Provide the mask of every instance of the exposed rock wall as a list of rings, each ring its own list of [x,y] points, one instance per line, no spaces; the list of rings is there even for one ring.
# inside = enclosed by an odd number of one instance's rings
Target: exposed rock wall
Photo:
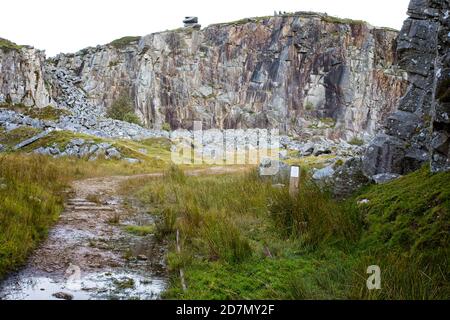
[[[90,102],[103,111],[124,91],[134,97],[137,113],[147,125],[159,128],[166,122],[173,128],[191,128],[193,120],[202,120],[205,128],[252,128],[281,127],[282,131],[294,132],[305,137],[319,134],[331,138],[373,135],[385,119],[394,109],[406,88],[402,72],[394,66],[397,31],[378,29],[358,21],[339,21],[324,15],[299,13],[293,15],[251,19],[227,24],[213,25],[200,31],[189,28],[152,34],[126,44],[100,46],[83,50],[75,54],[58,55],[51,63],[58,68],[66,68],[83,80],[79,85],[86,92]]]
[[[81,79],[64,69],[59,69],[45,63],[43,52],[32,48],[17,46],[13,49],[0,49],[0,126],[9,131],[20,126],[30,126],[41,129],[50,130],[65,130],[108,138],[116,138],[139,139],[153,137],[168,136],[168,132],[157,130],[150,130],[137,125],[104,117],[97,107],[88,101],[86,93],[76,85],[81,83]],[[23,104],[24,106],[41,108],[50,105],[67,110],[69,114],[61,116],[58,120],[53,121],[36,119],[7,109],[9,105]]]
[[[449,169],[449,143],[450,121],[449,114],[450,110],[449,97],[450,77],[449,34],[449,0],[412,0],[409,6],[408,13],[410,17],[405,22],[398,38],[398,49],[399,65],[408,72],[408,79],[409,85],[406,93],[399,103],[398,110],[389,117],[384,133],[377,136],[368,149],[364,157],[364,171],[369,176],[386,173],[405,174],[420,168],[423,164],[431,160],[431,167],[434,172]]]
[[[435,81],[434,102],[432,111],[433,125],[433,132],[431,144],[432,156],[431,168],[434,172],[450,170],[450,1],[446,0],[439,4],[439,1],[434,1],[437,8],[440,9],[438,37],[437,58],[435,63],[436,73]]]
[[[54,104],[50,94],[45,84],[44,76],[45,56],[44,52],[30,47],[24,47],[16,49],[8,49],[0,47],[0,103],[22,104],[29,106],[43,107]]]

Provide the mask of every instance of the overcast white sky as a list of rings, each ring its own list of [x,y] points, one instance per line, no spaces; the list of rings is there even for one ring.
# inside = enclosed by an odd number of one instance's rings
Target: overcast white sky
[[[203,27],[213,23],[226,22],[248,17],[272,15],[274,10],[291,12],[296,11],[312,11],[323,12],[340,17],[365,20],[373,25],[391,27],[399,30],[405,18],[409,0],[162,0],[156,1],[142,0],[1,0],[0,37],[6,38],[20,44],[28,44],[47,51],[47,55],[52,56],[60,52],[74,52],[88,46],[107,43],[119,37],[130,35],[144,35],[154,32],[181,27],[183,16],[198,16]]]

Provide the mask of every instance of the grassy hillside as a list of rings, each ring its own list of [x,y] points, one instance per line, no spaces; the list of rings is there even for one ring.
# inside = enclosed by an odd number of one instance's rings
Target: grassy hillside
[[[172,239],[168,261],[172,276],[171,285],[166,294],[166,298],[198,299],[448,299],[450,294],[448,262],[449,252],[450,173],[432,175],[425,169],[386,185],[369,187],[353,198],[344,202],[338,202],[309,182],[304,173],[299,195],[294,199],[289,196],[287,189],[276,189],[270,184],[260,180],[255,173],[209,177],[185,177],[180,170],[173,167],[164,179],[147,181],[134,194],[150,212],[160,217],[153,230],[157,237]],[[381,266],[382,290],[370,291],[366,288],[367,268],[371,265]],[[184,269],[188,290],[182,291],[178,270]],[[182,251],[178,255],[175,245],[175,230],[180,233]],[[368,204],[358,204],[363,198]]]

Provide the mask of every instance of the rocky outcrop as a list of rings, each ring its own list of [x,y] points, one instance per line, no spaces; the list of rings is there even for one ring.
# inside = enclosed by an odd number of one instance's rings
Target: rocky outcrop
[[[54,157],[63,157],[67,156],[90,160],[91,161],[103,158],[107,160],[113,159],[116,160],[123,160],[132,163],[141,162],[137,159],[129,158],[125,158],[121,153],[112,143],[104,142],[96,142],[93,140],[87,140],[80,138],[70,140],[66,145],[59,145],[55,143],[49,146],[44,147],[40,147],[34,150],[33,153],[51,156]]]
[[[137,125],[106,118],[102,112],[88,100],[85,90],[77,86],[82,82],[81,79],[68,70],[54,67],[46,61],[44,52],[27,46],[19,46],[4,39],[0,39],[0,64],[0,125],[9,130],[25,125],[47,130],[57,129],[89,134],[95,136],[109,138],[143,139],[151,137],[168,136],[166,132],[147,129]],[[8,107],[18,105],[40,108],[52,106],[70,111],[68,115],[61,116],[60,120],[54,121],[35,119],[28,116],[9,110]],[[9,46],[1,46],[5,42]]]
[[[450,75],[449,24],[449,0],[412,0],[409,6],[408,13],[410,17],[405,22],[398,39],[398,49],[399,65],[408,72],[408,88],[406,93],[399,103],[398,110],[389,117],[384,133],[376,137],[368,148],[364,157],[364,172],[369,176],[388,173],[393,174],[405,174],[418,169],[424,164],[431,160],[431,168],[433,172],[450,169],[449,158],[450,107],[449,100]]]
[[[134,97],[136,112],[149,127],[160,128],[167,122],[173,128],[191,128],[193,120],[201,120],[205,128],[262,128],[273,127],[308,138],[317,134],[330,138],[374,135],[379,126],[393,110],[405,89],[403,73],[394,66],[397,31],[375,28],[363,22],[335,19],[322,14],[298,13],[280,16],[248,19],[232,23],[213,25],[201,30],[189,28],[152,34],[141,38],[130,38],[128,42],[113,43],[83,50],[75,54],[62,54],[51,60],[51,64],[56,68],[67,70],[82,80],[77,85],[87,93],[88,100],[99,110],[104,110],[124,92]]]
[[[22,104],[28,106],[44,107],[50,105],[55,105],[45,82],[44,76],[45,56],[44,52],[30,47],[4,48],[0,45],[0,104],[6,103],[15,104]]]
[[[432,153],[431,158],[431,168],[433,172],[450,171],[450,1],[446,0],[438,7],[441,11],[439,18],[439,26],[437,40],[438,44],[437,49],[437,58],[435,62],[436,73],[434,87],[434,100],[432,112],[433,128],[433,132],[430,145]]]

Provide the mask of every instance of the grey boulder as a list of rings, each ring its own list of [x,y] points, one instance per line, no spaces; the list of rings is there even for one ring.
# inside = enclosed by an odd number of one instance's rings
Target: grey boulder
[[[381,174],[375,175],[371,177],[373,181],[377,184],[384,184],[392,181],[397,179],[401,177],[401,175],[393,173],[385,173]]]

